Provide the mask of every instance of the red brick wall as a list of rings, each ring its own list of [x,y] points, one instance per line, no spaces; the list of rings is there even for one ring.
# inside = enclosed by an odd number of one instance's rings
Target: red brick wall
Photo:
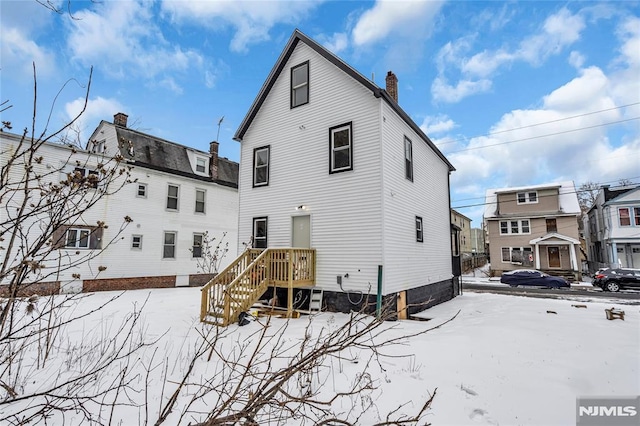
[[[189,286],[202,286],[204,285],[213,278],[217,274],[194,274],[189,276]]]
[[[27,297],[35,294],[42,295],[46,295],[59,294],[60,290],[60,282],[56,281],[57,282],[43,282],[31,284],[24,284],[19,287],[17,297]],[[0,297],[9,297],[9,285],[0,285]]]
[[[102,279],[88,280],[83,280],[83,292],[107,291],[120,290],[128,290],[152,288],[170,288],[175,287],[176,276],[170,276],[139,277],[127,278]]]

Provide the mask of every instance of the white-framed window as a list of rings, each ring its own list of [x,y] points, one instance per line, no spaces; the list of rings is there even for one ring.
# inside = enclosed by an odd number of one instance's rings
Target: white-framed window
[[[293,108],[309,103],[309,60],[292,68],[291,69],[291,108]]]
[[[169,210],[178,210],[179,200],[179,185],[168,184],[167,195],[167,201],[166,208]]]
[[[351,122],[330,128],[330,173],[334,173],[351,170],[353,169],[352,129],[352,123]]]
[[[141,235],[132,235],[131,244],[131,249],[134,250],[141,250],[142,248],[142,244],[143,236]]]
[[[206,173],[206,168],[207,162],[206,158],[201,157],[197,157],[196,160],[196,172],[201,173]]]
[[[416,238],[417,243],[418,242],[423,242],[423,237],[424,239],[423,232],[423,221],[422,217],[416,216],[415,217]]]
[[[628,207],[620,207],[622,208],[618,208],[619,224],[622,227],[631,226],[630,208]]]
[[[101,154],[105,152],[106,148],[106,140],[102,140],[98,141],[97,140],[93,140],[92,142],[91,140],[91,152],[93,153],[97,153]]]
[[[500,235],[505,235],[530,234],[530,223],[529,219],[521,219],[517,220],[508,220],[500,221]]]
[[[501,247],[501,259],[502,263],[508,263],[521,265],[526,266],[533,266],[533,252],[531,247]]]
[[[147,198],[147,184],[145,183],[137,183],[136,186],[136,197],[143,198]]]
[[[527,204],[538,203],[538,196],[537,191],[528,191],[524,192],[518,192],[517,195],[517,204]]]
[[[270,153],[270,146],[265,146],[254,149],[253,164],[253,187],[263,186],[267,186],[269,183],[269,175]]]
[[[175,259],[177,237],[177,233],[172,231],[167,231],[169,232],[164,232],[163,247],[163,252],[162,259]]]
[[[635,226],[640,226],[640,207],[635,207],[633,208],[634,212],[634,222]]]
[[[90,236],[91,232],[90,229],[78,228],[69,228],[66,233],[65,244],[65,248],[83,248],[88,249],[90,246]]]
[[[407,180],[413,181],[413,163],[412,146],[412,142],[409,138],[405,136],[404,141],[405,165],[405,176]]]
[[[257,217],[253,219],[253,248],[267,248],[268,244],[267,236],[268,218],[266,217]]]
[[[79,185],[84,185],[91,188],[97,188],[100,181],[100,176],[98,171],[94,170],[84,167],[76,167],[67,165],[65,168],[65,180],[71,183],[71,182],[75,183]]]
[[[196,189],[195,196],[195,212],[198,213],[205,213],[206,195],[206,190],[202,189]]]
[[[203,241],[204,237],[202,233],[194,233],[193,235],[192,256],[194,258],[201,258],[202,256],[202,251]]]

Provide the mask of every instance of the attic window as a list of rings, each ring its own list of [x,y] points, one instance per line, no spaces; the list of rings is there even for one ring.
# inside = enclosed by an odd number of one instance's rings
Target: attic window
[[[517,195],[517,204],[525,204],[538,203],[538,198],[537,191],[530,191],[526,192],[518,192]]]
[[[308,61],[296,66],[291,69],[291,108],[303,105],[309,103],[309,62]]]
[[[205,173],[206,171],[206,159],[199,157],[196,160],[196,172],[201,173]]]

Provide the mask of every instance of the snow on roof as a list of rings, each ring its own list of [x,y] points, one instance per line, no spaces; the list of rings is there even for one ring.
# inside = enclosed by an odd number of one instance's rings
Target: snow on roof
[[[497,217],[496,212],[497,194],[525,191],[530,190],[540,190],[545,189],[558,188],[559,194],[559,205],[562,212],[566,214],[579,214],[581,210],[579,204],[575,186],[573,181],[565,181],[561,182],[515,187],[506,188],[488,189],[485,196],[485,206],[484,219]]]

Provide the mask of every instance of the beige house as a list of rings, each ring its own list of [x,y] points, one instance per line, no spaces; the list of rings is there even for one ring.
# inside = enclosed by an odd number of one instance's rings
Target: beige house
[[[562,275],[575,280],[581,279],[579,266],[580,246],[578,224],[580,209],[574,183],[570,181],[557,183],[513,188],[487,189],[484,219],[487,232],[492,275],[498,276],[507,271],[518,269],[537,269],[553,275]]]
[[[460,242],[460,253],[472,253],[471,223],[471,219],[463,215],[457,211],[451,208],[451,223],[461,229],[459,234]]]

